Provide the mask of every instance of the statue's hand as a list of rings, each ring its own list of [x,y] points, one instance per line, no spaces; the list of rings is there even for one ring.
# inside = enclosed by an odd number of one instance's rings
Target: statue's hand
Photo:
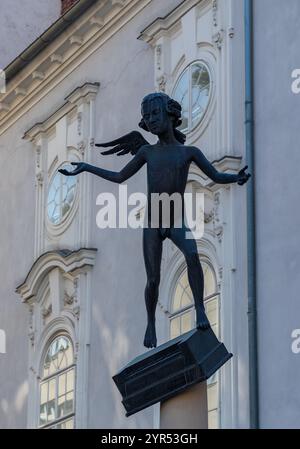
[[[66,176],[74,176],[83,172],[87,170],[87,164],[83,162],[71,162],[71,165],[73,165],[76,167],[73,171],[69,171],[65,169],[59,169],[58,171],[62,174]]]
[[[242,186],[243,185],[248,181],[251,176],[250,174],[246,173],[246,171],[248,168],[248,166],[246,166],[241,170],[240,170],[238,174],[238,178],[237,183]]]

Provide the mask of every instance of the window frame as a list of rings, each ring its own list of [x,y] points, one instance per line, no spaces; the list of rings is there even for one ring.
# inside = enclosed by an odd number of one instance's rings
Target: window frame
[[[42,354],[40,368],[40,374],[41,374],[38,378],[38,392],[37,429],[50,429],[55,428],[59,424],[69,420],[70,418],[74,418],[73,419],[74,430],[76,427],[76,392],[77,372],[75,360],[75,354],[74,345],[71,336],[67,333],[63,331],[57,333],[49,339]],[[59,418],[53,420],[44,424],[40,424],[41,391],[41,386],[46,383],[50,380],[55,379],[55,411],[57,416],[58,398],[59,400],[58,392],[59,384],[58,380],[60,375],[67,372],[71,371],[72,369],[74,373],[73,396],[73,411]],[[73,354],[73,363],[65,368],[57,371],[53,374],[49,375],[45,377],[42,377],[45,361],[48,351],[55,340],[61,337],[67,338],[71,345]],[[48,396],[47,398],[47,404],[48,402]],[[64,394],[67,395],[67,392]]]
[[[207,115],[212,98],[213,94],[213,74],[209,64],[206,60],[202,59],[196,59],[191,62],[181,71],[177,77],[173,87],[171,96],[175,99],[175,93],[181,79],[187,71],[188,73],[188,103],[189,101],[188,110],[188,126],[187,130],[180,130],[187,135],[191,134],[200,126]],[[192,67],[197,64],[202,64],[206,69],[209,75],[209,92],[207,104],[201,117],[199,121],[192,127],[192,75],[191,77],[192,71]]]

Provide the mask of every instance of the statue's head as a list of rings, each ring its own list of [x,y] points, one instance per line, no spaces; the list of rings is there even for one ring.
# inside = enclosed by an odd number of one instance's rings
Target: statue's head
[[[180,143],[184,143],[186,139],[185,135],[176,129],[182,123],[181,118],[181,113],[182,109],[179,103],[160,91],[159,93],[152,93],[143,98],[141,107],[142,119],[139,125],[141,128],[156,135],[159,135],[170,129],[170,124],[173,129],[174,134],[176,138]]]

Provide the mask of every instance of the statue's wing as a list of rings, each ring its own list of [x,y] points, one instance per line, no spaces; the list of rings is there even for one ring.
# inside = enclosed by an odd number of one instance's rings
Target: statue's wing
[[[95,146],[100,147],[114,147],[111,149],[103,152],[100,154],[107,155],[116,154],[119,156],[124,155],[130,153],[134,156],[143,145],[148,145],[149,143],[142,135],[139,131],[132,131],[124,136],[112,141],[104,143],[95,144]]]

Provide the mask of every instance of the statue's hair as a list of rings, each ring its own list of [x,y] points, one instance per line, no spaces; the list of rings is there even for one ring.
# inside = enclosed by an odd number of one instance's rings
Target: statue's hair
[[[155,92],[157,93],[152,93],[144,97],[142,101],[142,105],[147,102],[151,101],[155,99],[161,99],[162,103],[166,109],[167,113],[174,118],[173,124],[174,128],[174,134],[176,138],[180,143],[184,144],[186,140],[186,136],[178,130],[176,128],[182,124],[181,116],[182,108],[180,104],[175,100],[170,97],[166,94],[161,92]],[[149,132],[149,130],[143,118],[142,119],[139,124],[139,127]]]

